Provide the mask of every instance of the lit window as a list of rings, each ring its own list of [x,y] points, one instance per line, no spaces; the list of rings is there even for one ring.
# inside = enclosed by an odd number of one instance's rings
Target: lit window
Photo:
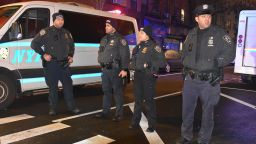
[[[185,13],[184,9],[181,9],[181,21],[184,22],[185,20]]]

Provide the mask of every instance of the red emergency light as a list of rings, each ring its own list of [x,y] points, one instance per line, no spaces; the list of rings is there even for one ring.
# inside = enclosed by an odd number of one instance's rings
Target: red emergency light
[[[122,12],[119,10],[111,10],[113,11],[109,11],[107,12],[118,14],[120,15]]]

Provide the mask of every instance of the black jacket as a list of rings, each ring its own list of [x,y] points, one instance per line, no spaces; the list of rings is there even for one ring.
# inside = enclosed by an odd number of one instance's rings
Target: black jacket
[[[67,58],[69,56],[73,57],[74,53],[74,42],[71,33],[67,30],[63,28],[59,29],[58,29],[53,26],[46,28],[41,30],[35,37],[32,41],[31,46],[31,48],[41,55],[42,55],[45,53],[49,54],[54,58],[57,60],[63,60]]]
[[[128,68],[130,56],[130,53],[129,48],[127,42],[121,35],[116,32],[112,34],[108,34],[101,39],[100,43],[100,47],[98,53],[98,62],[101,64],[107,64],[115,62],[119,63],[119,67],[124,70],[127,70]]]
[[[202,72],[215,71],[227,65],[234,60],[235,56],[235,46],[233,41],[227,33],[223,29],[216,26],[210,26],[200,37],[202,38],[197,40],[198,36],[198,27],[195,28],[190,31],[184,43],[184,47],[182,51],[182,59],[184,67],[192,69],[195,71]],[[197,45],[199,44],[200,46]]]
[[[136,46],[133,50],[131,62],[131,69],[143,71],[144,70],[150,70],[153,74],[158,72],[160,70],[158,69],[166,66],[166,61],[163,53],[160,47],[154,41],[150,40],[147,41],[143,42],[142,42]]]

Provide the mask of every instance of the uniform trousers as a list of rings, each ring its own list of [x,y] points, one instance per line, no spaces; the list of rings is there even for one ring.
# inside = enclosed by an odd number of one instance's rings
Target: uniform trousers
[[[116,111],[115,116],[123,116],[123,80],[122,78],[118,76],[120,72],[120,69],[118,68],[110,68],[112,69],[103,68],[102,71],[102,89],[104,94],[103,97],[103,114],[109,114],[111,106],[112,99],[112,95],[114,95],[114,97],[116,105]]]
[[[156,87],[156,78],[149,72],[151,71],[139,71],[135,70],[134,77],[134,90],[135,100],[134,113],[132,119],[132,125],[139,125],[139,123],[141,119],[142,113],[143,102],[145,99],[145,104],[146,114],[148,121],[148,127],[155,129],[156,121],[156,109],[155,102],[154,98],[156,94],[155,85]]]
[[[194,112],[197,104],[198,98],[200,99],[202,106],[202,116],[201,127],[199,132],[197,141],[200,143],[208,144],[210,140],[212,132],[214,125],[214,106],[218,103],[220,96],[220,85],[219,83],[214,86],[213,86],[208,82],[210,81],[202,81],[198,79],[192,79],[188,74],[185,78],[183,89],[183,93],[182,114],[182,119],[183,121],[181,129],[181,133],[182,137],[188,140],[192,140],[193,138],[193,130]]]
[[[72,82],[70,69],[67,65],[67,67],[62,67],[59,63],[55,61],[50,61],[52,62],[47,62],[46,67],[44,68],[46,84],[48,85],[50,91],[48,99],[49,99],[50,105],[53,109],[56,109],[58,102],[58,83],[59,81],[63,84],[62,85],[64,92],[64,97],[69,110],[73,110],[75,107],[75,103],[74,99]]]

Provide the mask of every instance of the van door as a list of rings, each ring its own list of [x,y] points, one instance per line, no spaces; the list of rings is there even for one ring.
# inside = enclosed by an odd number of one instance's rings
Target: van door
[[[9,53],[10,55],[9,60],[9,64],[17,70],[20,75],[21,79],[25,79],[39,77],[43,77],[43,72],[42,67],[41,56],[38,54],[30,47],[32,39],[34,38],[36,34],[40,32],[40,30],[49,26],[50,26],[51,15],[54,11],[54,6],[28,5],[26,7],[22,7],[20,13],[16,14],[9,26],[9,28],[5,34],[4,37],[6,44],[9,48]],[[25,82],[20,79],[21,87],[21,92],[30,89],[34,89],[43,88],[47,87],[44,81],[36,82],[37,83]]]
[[[40,55],[37,54],[30,46],[32,40],[35,36],[40,30],[49,26],[50,25],[50,21],[51,13],[52,13],[54,9],[50,6],[46,7],[33,5],[34,6],[31,6],[25,7],[23,11],[18,15],[16,19],[10,26],[10,32],[8,33],[13,33],[12,30],[14,27],[17,31],[17,27],[19,29],[18,31],[19,35],[15,34],[14,38],[10,37],[10,41],[12,41],[13,45],[16,45],[11,50],[12,55],[11,56],[10,63],[18,67],[18,69],[23,69],[40,68],[42,67]],[[13,41],[11,40],[14,39]]]

